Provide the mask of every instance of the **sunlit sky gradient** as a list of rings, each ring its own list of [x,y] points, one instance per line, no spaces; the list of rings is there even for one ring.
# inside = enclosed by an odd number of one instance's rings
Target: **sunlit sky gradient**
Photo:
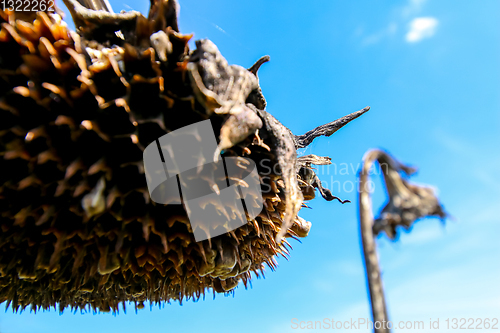
[[[440,199],[455,219],[442,224],[437,218],[419,221],[410,233],[403,233],[396,243],[382,237],[378,243],[390,318],[393,322],[440,319],[440,332],[447,332],[444,320],[448,318],[500,318],[500,133],[500,2],[496,0],[447,0],[361,1],[321,0],[309,1],[217,0],[207,1],[181,0],[180,28],[183,33],[195,33],[195,39],[211,38],[230,63],[249,67],[261,56],[269,54],[272,59],[259,72],[261,86],[268,103],[268,110],[295,133],[299,134],[369,105],[369,112],[329,138],[318,138],[304,153],[331,156],[334,166],[318,170],[319,176],[335,194],[353,203],[344,205],[318,198],[310,202],[311,210],[301,210],[301,217],[313,222],[310,235],[300,243],[294,241],[290,261],[280,259],[277,272],[267,271],[265,279],[254,279],[250,290],[238,285],[234,297],[217,296],[196,302],[174,303],[161,308],[145,309],[136,314],[131,306],[126,314],[73,314],[68,311],[61,315],[56,312],[12,314],[11,310],[0,314],[0,333],[117,332],[293,332],[291,320],[307,321],[328,318],[342,321],[370,316],[358,230],[356,193],[352,189],[362,156],[368,148],[385,148],[401,161],[418,166],[420,170],[413,181],[438,186]],[[147,13],[149,1],[111,0],[114,11],[134,9]],[[376,176],[374,206],[377,210],[384,202],[384,187]],[[340,193],[335,183],[335,179],[341,183]],[[369,332],[365,328],[351,331]]]

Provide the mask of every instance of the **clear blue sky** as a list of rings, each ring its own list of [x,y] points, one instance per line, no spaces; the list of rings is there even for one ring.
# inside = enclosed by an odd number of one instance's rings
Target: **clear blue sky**
[[[304,152],[331,156],[336,168],[320,169],[319,176],[337,195],[354,203],[343,205],[318,198],[309,203],[313,210],[303,210],[300,215],[314,224],[309,235],[301,244],[294,241],[290,261],[280,259],[277,272],[268,271],[265,279],[253,279],[253,287],[247,290],[240,285],[233,296],[167,305],[163,308],[144,309],[136,315],[131,307],[127,314],[60,314],[56,312],[12,314],[0,312],[0,333],[48,332],[301,332],[291,328],[292,317],[303,321],[328,319],[345,320],[370,317],[358,232],[356,193],[350,187],[356,180],[356,170],[365,151],[370,148],[385,148],[402,161],[418,166],[420,170],[413,180],[438,187],[440,200],[456,219],[443,225],[436,218],[419,221],[410,233],[403,233],[397,243],[382,237],[378,242],[390,318],[393,322],[440,319],[440,332],[446,332],[444,320],[448,318],[500,318],[500,154],[500,1],[445,0],[359,1],[325,0],[307,1],[217,0],[205,1],[181,0],[180,26],[183,33],[195,33],[195,39],[208,38],[215,42],[229,62],[248,67],[262,55],[269,54],[272,60],[259,71],[261,85],[268,102],[268,110],[297,135],[370,104],[372,110],[331,137],[318,139]],[[133,8],[146,13],[150,1],[111,0],[114,11]],[[383,204],[384,188],[376,177],[375,209]],[[340,180],[341,193],[331,181]]]

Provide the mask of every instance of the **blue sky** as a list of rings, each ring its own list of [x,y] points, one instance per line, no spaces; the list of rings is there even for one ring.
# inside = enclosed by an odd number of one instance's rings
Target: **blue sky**
[[[195,33],[195,39],[208,38],[215,42],[229,62],[248,67],[261,56],[269,54],[272,60],[259,70],[261,87],[268,102],[267,110],[298,135],[370,104],[369,112],[329,138],[319,138],[302,153],[332,156],[333,167],[318,170],[319,176],[335,194],[354,203],[343,205],[318,198],[310,202],[311,210],[302,210],[300,215],[313,223],[310,235],[300,243],[294,241],[290,261],[280,259],[277,271],[267,271],[266,279],[254,279],[251,288],[238,287],[234,296],[167,305],[163,308],[144,309],[136,314],[131,306],[127,314],[59,314],[55,311],[33,314],[0,313],[0,333],[55,332],[292,332],[292,319],[312,321],[330,318],[345,320],[370,317],[358,231],[356,192],[352,188],[362,156],[368,148],[385,148],[401,161],[418,166],[420,171],[412,180],[438,187],[440,200],[455,218],[443,224],[437,219],[420,220],[410,233],[403,233],[396,243],[383,237],[377,240],[390,318],[393,322],[440,319],[440,332],[448,332],[444,321],[448,318],[500,318],[500,176],[498,169],[500,162],[500,1],[441,0],[367,1],[316,0],[308,2],[247,0],[235,1],[218,0],[206,1],[182,0],[180,26],[183,33]],[[112,1],[114,11],[133,8],[147,13],[149,1]],[[384,189],[379,177],[375,177],[374,208],[378,209],[384,202]],[[352,331],[369,332],[365,328]],[[342,185],[339,191],[335,179]]]

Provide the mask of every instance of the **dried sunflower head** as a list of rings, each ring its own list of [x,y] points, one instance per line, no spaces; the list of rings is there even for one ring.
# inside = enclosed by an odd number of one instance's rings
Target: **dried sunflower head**
[[[311,224],[297,216],[305,192],[310,199],[321,184],[310,167],[296,158],[296,149],[304,146],[303,140],[334,133],[328,130],[296,137],[265,110],[265,100],[258,84],[257,69],[267,58],[247,70],[240,66],[228,65],[214,44],[207,40],[198,42],[196,50],[190,52],[187,43],[192,36],[179,33],[177,21],[178,4],[171,0],[153,1],[148,18],[137,12],[115,14],[87,9],[74,0],[66,0],[78,32],[71,32],[57,13],[38,12],[33,18],[25,18],[12,11],[0,11],[0,170],[0,302],[7,301],[15,309],[28,307],[46,309],[58,303],[60,311],[67,307],[117,311],[119,303],[134,302],[140,309],[144,301],[159,302],[197,298],[209,291],[228,293],[241,281],[245,287],[252,274],[261,275],[265,265],[275,269],[277,255],[288,256],[288,238],[306,237]],[[252,160],[258,172],[263,209],[241,227],[214,238],[196,242],[184,206],[177,204],[158,204],[150,200],[142,161],[144,149],[160,137],[185,126],[206,120],[211,122],[218,144],[217,155],[241,160],[244,169],[244,157]],[[340,127],[349,121],[342,120],[334,125]]]

